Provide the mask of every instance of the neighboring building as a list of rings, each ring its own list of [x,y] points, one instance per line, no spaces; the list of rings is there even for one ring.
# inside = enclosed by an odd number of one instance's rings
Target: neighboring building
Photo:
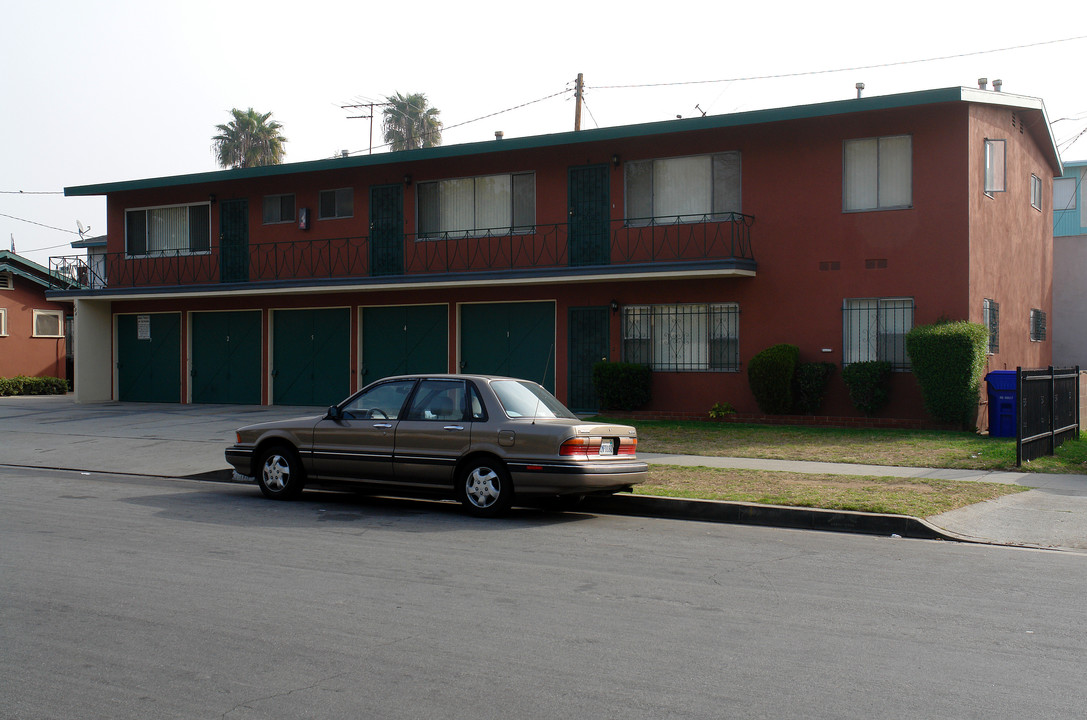
[[[1053,194],[1054,274],[1053,363],[1061,367],[1079,366],[1087,370],[1087,205],[1084,201],[1083,182],[1087,172],[1087,161],[1065,162],[1063,175],[1054,181]]]
[[[84,249],[88,252],[85,257],[79,257],[67,260],[65,268],[60,268],[61,273],[74,278],[81,286],[93,289],[99,289],[107,287],[106,260],[107,237],[103,235],[71,242],[72,249]]]
[[[43,267],[15,253],[0,250],[0,377],[28,376],[70,378],[67,368],[69,342],[66,338],[66,330],[71,326],[67,321],[72,311],[72,302],[47,299],[45,291],[72,285]]]
[[[946,318],[988,321],[993,330],[990,368],[1049,365],[1051,339],[1033,333],[1052,311],[1052,230],[1046,203],[1062,168],[1041,100],[992,91],[956,88],[385,154],[66,188],[67,196],[107,196],[106,287],[53,294],[74,301],[81,344],[76,363],[77,399],[325,405],[384,375],[411,371],[500,373],[540,380],[578,411],[595,407],[590,368],[601,359],[648,363],[654,369],[651,411],[704,417],[714,402],[730,402],[742,413],[758,413],[745,376],[748,359],[771,344],[795,343],[804,361],[852,362],[884,358],[896,366],[886,418],[926,419],[902,340],[910,327]],[[839,373],[832,380],[823,414],[855,417]]]

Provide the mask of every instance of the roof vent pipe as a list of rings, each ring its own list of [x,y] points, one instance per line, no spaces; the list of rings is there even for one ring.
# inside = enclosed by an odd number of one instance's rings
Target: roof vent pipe
[[[504,132],[500,130],[499,131],[495,131],[495,139],[498,140],[502,140],[504,137]]]
[[[988,79],[984,77],[978,79],[978,86],[980,90],[986,90],[987,88]]]
[[[862,93],[865,88],[865,84],[862,82],[858,82],[855,86],[857,93],[857,97],[858,99],[862,98]]]
[[[1001,92],[1002,86],[1002,80],[998,79],[994,79],[992,84],[993,86],[993,90],[997,92]]]

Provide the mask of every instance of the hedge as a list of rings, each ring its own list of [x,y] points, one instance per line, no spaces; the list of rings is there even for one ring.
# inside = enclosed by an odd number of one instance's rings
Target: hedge
[[[936,419],[967,428],[975,421],[979,400],[980,384],[985,370],[988,330],[983,324],[960,321],[914,327],[906,336],[906,348],[911,360],[913,372],[919,383],[926,410]]]
[[[799,349],[796,345],[780,344],[768,348],[754,356],[748,364],[748,378],[750,388],[761,411],[768,414],[790,414],[793,410],[793,377],[799,361]]]
[[[651,372],[649,366],[642,364],[604,361],[595,363],[592,372],[592,382],[602,410],[635,410],[649,403],[650,398]]]
[[[54,377],[38,377],[17,376],[10,378],[0,378],[0,396],[31,395],[62,395],[67,393],[69,389],[67,380]]]
[[[855,407],[867,416],[873,416],[887,404],[890,395],[889,388],[892,367],[890,363],[881,361],[865,361],[848,364],[842,371],[842,377],[847,387],[850,400]]]

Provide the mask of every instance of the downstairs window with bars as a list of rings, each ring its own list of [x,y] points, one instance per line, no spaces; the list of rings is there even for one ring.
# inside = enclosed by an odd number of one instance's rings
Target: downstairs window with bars
[[[738,336],[739,305],[735,303],[717,304],[688,304],[628,306],[623,309],[623,361],[648,365],[655,371],[740,371]]]
[[[843,306],[843,366],[854,362],[883,361],[890,363],[894,370],[905,371],[912,367],[905,346],[905,336],[913,327],[914,303],[912,298],[865,298],[845,300]]]

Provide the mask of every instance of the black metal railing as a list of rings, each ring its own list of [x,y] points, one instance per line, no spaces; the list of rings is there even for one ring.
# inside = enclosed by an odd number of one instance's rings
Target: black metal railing
[[[133,256],[123,253],[105,253],[102,262],[89,265],[84,257],[50,257],[50,269],[65,269],[63,274],[88,289],[249,282],[401,276],[504,271],[552,273],[563,268],[739,260],[754,261],[750,233],[754,217],[737,213],[615,221],[604,228],[566,223],[451,233],[408,234],[389,242],[363,236],[262,243],[259,232],[252,234],[247,247],[238,251],[213,245],[209,251],[194,253],[172,250]]]
[[[1019,407],[1017,434],[1017,465],[1047,455],[1052,455],[1059,446],[1068,439],[1079,439],[1081,424],[1079,408],[1080,382],[1080,367],[1055,369],[1051,366],[1045,369],[1027,370],[1017,367],[1017,391]]]

